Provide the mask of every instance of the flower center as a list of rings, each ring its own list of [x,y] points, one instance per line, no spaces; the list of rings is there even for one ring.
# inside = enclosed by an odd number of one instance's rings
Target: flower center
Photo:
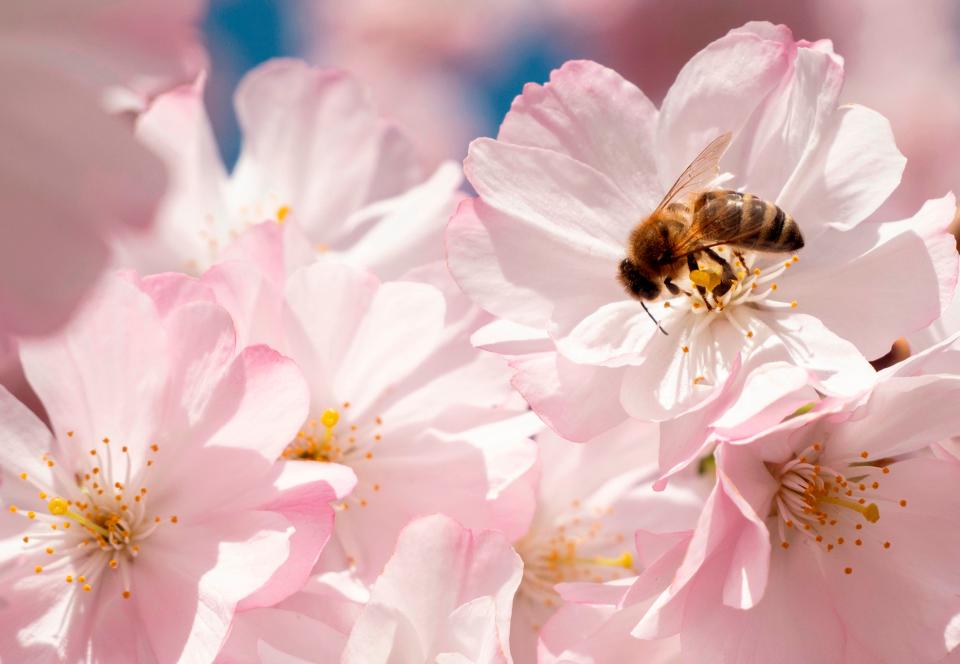
[[[829,552],[846,544],[862,547],[871,526],[879,522],[881,513],[876,501],[885,499],[881,493],[881,477],[891,474],[891,466],[884,460],[869,461],[869,452],[860,452],[859,459],[846,462],[847,476],[820,462],[824,447],[821,443],[814,443],[799,455],[771,472],[779,479],[780,487],[771,505],[771,516],[776,518],[781,549],[790,549],[790,532],[799,532],[803,538]],[[884,550],[893,546],[889,540],[878,543]],[[854,571],[850,565],[844,565],[844,572],[849,575]],[[908,501],[901,499],[897,503],[905,508]]]
[[[104,455],[95,447],[82,456],[72,476],[61,469],[49,453],[43,456],[44,463],[52,470],[56,485],[62,489],[62,496],[52,487],[26,473],[20,473],[20,479],[36,488],[42,506],[35,510],[23,510],[12,504],[8,511],[28,518],[33,524],[22,537],[25,556],[30,559],[36,574],[59,570],[68,584],[76,583],[83,591],[90,592],[97,584],[105,570],[117,571],[121,580],[122,597],[126,599],[131,595],[131,568],[140,553],[140,543],[147,538],[166,520],[173,524],[178,522],[176,515],[165,519],[148,510],[146,480],[154,461],[149,458],[137,478],[131,478],[132,466],[128,447],[121,447],[122,468],[114,468],[109,438],[103,438]],[[155,453],[160,449],[154,443],[149,449]]]
[[[556,607],[561,602],[554,586],[567,582],[604,582],[633,575],[633,557],[626,545],[626,537],[621,533],[611,533],[604,530],[602,519],[611,510],[596,508],[590,516],[584,515],[580,500],[573,500],[571,513],[552,527],[543,529],[534,528],[515,546],[524,563],[523,578],[518,592],[528,600],[548,608]]]
[[[373,424],[353,423],[345,422],[340,409],[328,408],[323,411],[319,418],[311,418],[298,433],[296,439],[288,445],[281,456],[286,459],[337,463],[351,467],[357,475],[357,484],[351,494],[334,507],[344,511],[355,505],[362,508],[368,505],[371,494],[381,491],[381,486],[378,482],[365,480],[364,467],[375,459],[374,448],[382,443],[384,437],[381,428],[384,420],[379,416],[375,418]],[[343,402],[341,406],[344,412],[349,410],[351,402]]]
[[[697,269],[691,270],[674,281],[678,294],[662,303],[664,308],[694,315],[694,321],[678,339],[686,360],[692,364],[693,384],[713,385],[715,369],[714,345],[708,341],[701,344],[702,338],[713,322],[723,319],[748,341],[754,337],[758,327],[750,313],[751,309],[797,309],[798,303],[795,299],[788,302],[778,299],[780,293],[777,279],[800,259],[796,255],[759,267],[758,262],[769,260],[770,254],[755,253],[726,246],[717,246],[713,251],[713,257],[706,254],[699,256]],[[731,278],[724,280],[724,274]]]

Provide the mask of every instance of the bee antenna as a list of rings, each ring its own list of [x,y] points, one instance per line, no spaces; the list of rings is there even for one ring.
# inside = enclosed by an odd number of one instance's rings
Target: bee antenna
[[[665,335],[669,335],[666,331],[656,319],[646,306],[642,299],[640,302],[643,308],[650,318],[655,324],[660,331]]]

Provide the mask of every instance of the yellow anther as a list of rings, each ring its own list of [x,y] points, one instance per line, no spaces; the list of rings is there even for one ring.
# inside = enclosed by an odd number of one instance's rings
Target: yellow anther
[[[91,531],[99,534],[104,537],[109,537],[110,533],[103,527],[91,521],[87,518],[70,510],[70,503],[65,499],[61,497],[52,498],[48,503],[48,509],[51,514],[58,516],[65,516],[75,521],[84,527]]]
[[[625,569],[633,569],[633,564],[632,555],[628,552],[624,552],[620,557],[612,558],[599,556],[595,557],[590,561],[596,564],[614,567],[622,567]]]
[[[340,416],[338,411],[334,409],[326,409],[321,416],[320,421],[325,428],[330,429],[337,425]]]
[[[797,308],[798,304],[797,300],[792,300],[790,304],[791,308]]]
[[[48,509],[51,514],[58,515],[66,515],[69,509],[69,503],[63,498],[57,497],[50,500],[48,504]]]
[[[279,224],[283,224],[286,218],[289,214],[291,210],[289,206],[283,204],[276,212],[276,219]]]
[[[690,272],[690,281],[696,285],[711,291],[720,284],[721,278],[719,273],[703,270],[694,270]]]

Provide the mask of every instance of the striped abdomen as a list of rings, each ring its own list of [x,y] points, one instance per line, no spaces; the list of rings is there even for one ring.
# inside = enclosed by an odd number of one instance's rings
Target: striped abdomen
[[[714,243],[724,243],[752,250],[771,252],[785,252],[796,251],[805,245],[799,226],[792,217],[776,205],[752,195],[728,190],[717,190],[702,193],[693,202],[693,213],[692,226],[704,240]]]

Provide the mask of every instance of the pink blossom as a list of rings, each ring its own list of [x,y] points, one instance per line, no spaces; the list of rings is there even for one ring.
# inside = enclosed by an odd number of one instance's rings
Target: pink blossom
[[[38,0],[34,2],[7,2],[0,7],[0,86],[5,90],[0,105],[0,140],[4,154],[0,170],[0,333],[35,334],[48,332],[63,324],[109,260],[109,238],[123,228],[139,228],[149,223],[163,192],[164,174],[161,163],[136,141],[126,120],[107,113],[104,100],[110,90],[124,85],[144,94],[191,76],[203,60],[193,23],[204,6],[200,0],[141,0],[66,2],[59,0]]]
[[[960,478],[960,465],[929,455],[928,446],[960,433],[960,421],[955,406],[960,384],[953,374],[958,358],[955,341],[880,373],[876,386],[861,399],[819,401],[808,410],[754,435],[724,443],[717,449],[717,483],[667,586],[631,632],[635,637],[648,639],[679,633],[685,660],[734,659],[739,662],[933,662],[942,660],[960,641],[960,577],[956,570],[960,509],[954,488]]]
[[[339,498],[326,467],[276,461],[307,413],[310,397],[301,373],[290,360],[261,345],[239,350],[228,312],[210,302],[177,303],[152,298],[131,278],[109,277],[58,336],[21,343],[22,365],[50,418],[50,429],[5,391],[0,391],[0,463],[2,467],[0,534],[0,652],[15,661],[211,661],[225,638],[236,608],[272,605],[303,586],[334,526],[331,502]],[[181,277],[157,277],[145,289],[169,293]],[[349,491],[349,482],[337,477],[339,492]]]
[[[379,117],[364,87],[342,71],[315,69],[295,60],[273,60],[251,71],[238,86],[235,102],[244,137],[243,149],[234,171],[229,176],[219,157],[202,99],[204,79],[159,97],[139,120],[138,133],[163,156],[172,172],[172,188],[164,200],[157,225],[149,235],[127,237],[122,244],[122,264],[148,272],[175,270],[198,274],[222,259],[225,248],[251,226],[271,219],[281,223],[296,223],[317,252],[334,252],[356,264],[373,269],[384,278],[397,277],[408,269],[442,257],[442,227],[457,201],[461,177],[456,166],[446,163],[426,178],[413,147],[394,125]]]
[[[448,263],[458,283],[481,306],[496,315],[550,334],[557,351],[516,361],[515,384],[544,419],[562,435],[581,441],[615,425],[627,416],[662,421],[691,408],[721,386],[737,358],[772,344],[782,359],[814,372],[830,390],[856,392],[869,382],[872,371],[865,360],[883,355],[897,336],[929,324],[949,301],[956,280],[957,258],[945,231],[955,207],[952,195],[927,203],[913,218],[899,222],[861,224],[897,186],[904,163],[885,120],[869,108],[836,106],[843,76],[842,63],[825,42],[796,42],[787,28],[752,22],[708,46],[686,65],[658,111],[639,90],[612,71],[590,62],[570,62],[554,73],[548,85],[528,85],[504,121],[497,140],[479,139],[472,144],[465,169],[480,198],[462,203],[448,230]],[[725,131],[733,132],[733,143],[720,161],[724,187],[742,189],[777,203],[798,221],[807,244],[796,256],[745,252],[749,272],[709,311],[684,276],[681,286],[694,296],[662,297],[650,307],[669,335],[660,334],[636,300],[626,295],[616,276],[630,229],[652,211],[677,175],[707,143]]]
[[[341,661],[345,664],[420,664],[424,662],[472,662],[478,664],[509,664],[512,660],[508,643],[513,597],[521,578],[523,564],[501,532],[468,530],[447,517],[437,515],[422,518],[406,526],[398,538],[395,551],[371,590],[371,597],[361,613],[348,641]]]
[[[349,570],[368,582],[380,573],[401,528],[414,517],[440,510],[470,527],[497,528],[516,538],[526,530],[533,510],[532,471],[537,456],[535,444],[528,438],[543,426],[509,387],[509,370],[498,357],[477,352],[469,342],[469,334],[490,317],[470,305],[447,278],[446,292],[425,281],[380,282],[372,273],[351,267],[329,256],[314,259],[288,276],[285,258],[296,260],[293,240],[284,240],[289,229],[267,224],[252,231],[257,241],[239,244],[261,252],[256,265],[238,260],[225,262],[205,274],[202,281],[231,312],[245,341],[270,344],[293,359],[305,374],[311,393],[310,413],[283,456],[356,472],[357,487],[339,506],[334,538],[324,555],[321,570]],[[434,271],[427,270],[422,277],[440,280]]]
[[[633,535],[638,528],[655,533],[693,527],[709,490],[708,482],[692,473],[674,483],[667,491],[653,491],[653,482],[658,477],[656,425],[628,422],[584,445],[564,440],[549,431],[537,437],[541,453],[541,471],[537,507],[529,531],[513,545],[524,562],[524,574],[514,602],[511,649],[520,662],[534,662],[541,630],[563,603],[563,588],[572,586],[599,586],[608,581],[630,579],[645,567],[636,557]]]

